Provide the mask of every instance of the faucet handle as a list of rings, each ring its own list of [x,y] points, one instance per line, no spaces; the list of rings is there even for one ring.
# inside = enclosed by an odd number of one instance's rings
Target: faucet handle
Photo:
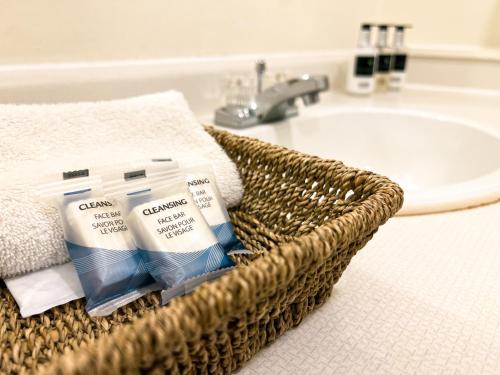
[[[257,94],[261,93],[262,92],[263,84],[263,77],[266,70],[266,64],[265,60],[258,60],[256,63],[255,67],[257,75]]]

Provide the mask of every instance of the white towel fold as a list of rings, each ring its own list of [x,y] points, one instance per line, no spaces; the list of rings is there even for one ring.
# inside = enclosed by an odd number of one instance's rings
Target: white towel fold
[[[203,129],[189,108],[182,94],[171,91],[163,93],[107,102],[51,104],[47,105],[0,105],[0,278],[6,278],[67,262],[69,258],[63,239],[61,226],[57,211],[38,200],[35,193],[37,180],[45,174],[153,157],[169,156],[176,159],[199,161],[208,161],[212,164],[223,198],[228,206],[239,204],[243,191],[242,184],[235,166],[222,149]]]

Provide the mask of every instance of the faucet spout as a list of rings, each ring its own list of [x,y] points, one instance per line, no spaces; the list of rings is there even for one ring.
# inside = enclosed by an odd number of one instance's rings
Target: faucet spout
[[[298,114],[298,109],[295,103],[296,99],[301,97],[305,105],[309,105],[319,102],[319,93],[328,90],[329,86],[328,76],[324,75],[304,75],[303,77],[291,79],[285,82],[279,83],[257,94],[254,101],[247,106],[235,105],[230,105],[218,109],[215,114],[215,123],[220,125],[240,128],[268,122],[278,121]]]
[[[264,91],[256,97],[256,112],[260,122],[269,122],[276,121],[298,114],[298,110],[295,104],[295,99],[301,97],[306,105],[319,102],[319,92],[328,90],[329,86],[328,76],[324,75],[316,76],[305,75],[299,78],[295,78],[282,83],[277,84]]]

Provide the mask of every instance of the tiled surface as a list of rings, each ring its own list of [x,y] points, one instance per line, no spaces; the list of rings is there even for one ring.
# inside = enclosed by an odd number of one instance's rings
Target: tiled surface
[[[500,374],[500,203],[474,209],[434,215],[396,218],[385,225],[368,245],[355,257],[334,289],[332,296],[325,305],[311,315],[297,328],[287,333],[272,345],[263,350],[240,371],[238,375],[278,374]]]

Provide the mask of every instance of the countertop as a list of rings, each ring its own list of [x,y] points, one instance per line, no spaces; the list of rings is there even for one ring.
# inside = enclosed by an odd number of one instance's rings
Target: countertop
[[[354,258],[333,290],[331,299],[305,319],[303,323],[260,352],[240,370],[239,375],[268,374],[406,374],[413,373],[438,374],[500,374],[500,203],[446,213],[392,218]],[[435,90],[416,86],[401,93],[387,94],[361,99],[333,93],[328,99],[343,105],[351,103],[405,108],[425,110],[461,116],[481,124],[492,131],[500,133],[500,95],[487,92],[476,94]]]

